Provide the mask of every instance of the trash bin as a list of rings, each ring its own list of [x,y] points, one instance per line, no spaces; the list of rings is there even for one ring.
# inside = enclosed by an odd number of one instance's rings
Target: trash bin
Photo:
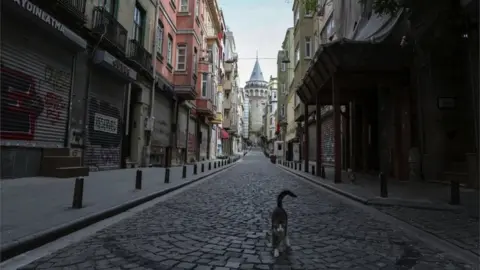
[[[270,161],[274,164],[276,164],[276,156],[272,154],[271,156],[270,154]]]

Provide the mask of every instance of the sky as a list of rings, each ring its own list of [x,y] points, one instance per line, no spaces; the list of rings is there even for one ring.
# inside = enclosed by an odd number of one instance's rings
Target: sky
[[[250,77],[255,62],[256,52],[258,50],[259,61],[265,80],[269,80],[270,76],[277,77],[277,66],[276,59],[278,51],[281,47],[287,29],[292,26],[293,22],[292,1],[286,0],[218,0],[220,7],[223,11],[226,25],[233,33],[239,60],[238,63],[240,86],[244,87],[245,83]]]

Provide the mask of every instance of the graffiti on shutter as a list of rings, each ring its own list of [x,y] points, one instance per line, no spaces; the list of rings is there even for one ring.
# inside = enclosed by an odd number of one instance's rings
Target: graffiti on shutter
[[[179,108],[178,116],[177,129],[177,147],[180,148],[186,148],[187,130],[187,124],[188,112],[187,110],[183,108]]]
[[[308,142],[309,156],[309,160],[314,161],[316,160],[317,143],[316,128],[316,123],[313,123],[308,126],[308,133],[309,131],[308,138]]]
[[[55,58],[50,50],[55,50],[47,45],[42,45],[42,48],[34,48],[26,44],[21,45],[3,41],[2,46],[1,89],[1,110],[2,120],[0,126],[0,136],[4,145],[9,143],[2,140],[14,140],[19,145],[42,147],[52,146],[63,147],[67,122],[68,107],[72,75],[71,69],[73,57],[66,52],[58,50]]]
[[[334,164],[334,138],[333,119],[333,115],[327,115],[329,116],[325,116],[322,120],[322,162]]]
[[[188,153],[187,151],[188,157],[188,162],[193,162],[195,159],[196,155],[195,151],[196,151],[197,140],[196,139],[196,119],[192,118],[190,118],[188,128]]]

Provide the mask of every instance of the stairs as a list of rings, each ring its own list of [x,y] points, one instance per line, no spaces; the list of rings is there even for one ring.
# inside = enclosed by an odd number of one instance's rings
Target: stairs
[[[81,157],[74,157],[70,156],[70,148],[47,148],[43,150],[41,166],[41,176],[63,178],[68,178],[82,176],[89,176],[89,168],[81,166]]]

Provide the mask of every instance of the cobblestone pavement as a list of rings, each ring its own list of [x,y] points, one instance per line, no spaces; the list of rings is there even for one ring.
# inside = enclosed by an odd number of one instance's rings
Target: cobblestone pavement
[[[236,167],[182,193],[101,231],[91,237],[32,263],[23,269],[200,269],[224,270],[229,269],[467,269],[473,267],[464,264],[455,259],[409,237],[405,233],[351,205],[343,203],[339,198],[299,180],[270,164],[261,152],[252,152]],[[265,231],[268,226],[268,216],[275,204],[275,196],[284,188],[291,189],[299,198],[285,198],[284,205],[290,217],[290,236],[293,250],[276,259],[272,257],[270,249],[266,247]]]
[[[378,206],[376,208],[383,212],[409,223],[421,229],[437,236],[473,253],[480,255],[480,248],[479,223],[478,219],[471,217],[465,212],[438,211],[400,207],[384,207]]]

